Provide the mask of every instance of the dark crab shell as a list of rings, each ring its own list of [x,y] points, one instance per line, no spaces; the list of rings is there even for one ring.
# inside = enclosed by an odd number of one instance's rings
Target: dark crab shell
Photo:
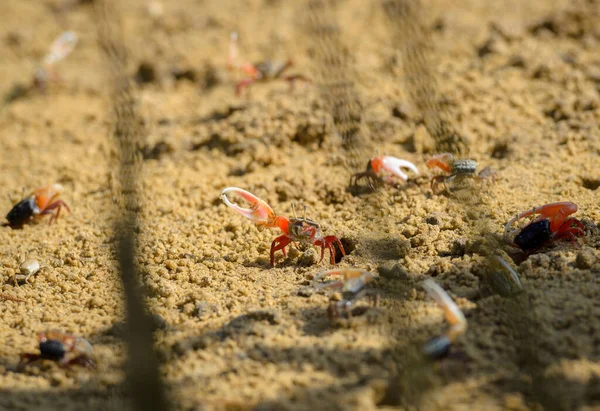
[[[514,238],[514,244],[518,246],[522,250],[527,252],[541,247],[549,241],[551,240],[553,235],[550,229],[550,223],[548,219],[544,219],[525,226]]]
[[[452,163],[452,170],[453,174],[474,174],[477,168],[478,163],[476,161],[468,159],[460,159],[462,160],[457,160]]]
[[[36,203],[35,196],[30,196],[21,201],[14,206],[9,212],[6,216],[10,226],[21,226],[33,217],[34,215],[39,214],[40,211]]]

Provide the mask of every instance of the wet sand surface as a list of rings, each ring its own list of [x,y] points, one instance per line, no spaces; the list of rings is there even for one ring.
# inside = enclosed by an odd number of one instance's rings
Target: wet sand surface
[[[596,1],[481,2],[424,0],[435,46],[434,66],[449,113],[468,140],[471,158],[498,171],[494,180],[477,184],[473,202],[431,192],[425,161],[434,154],[432,141],[407,97],[381,10],[357,0],[346,1],[338,16],[346,45],[353,54],[366,137],[377,150],[364,156],[391,155],[414,162],[421,172],[407,183],[356,197],[346,189],[351,175],[328,111],[315,84],[289,86],[283,81],[255,84],[236,97],[233,87],[244,75],[225,68],[229,32],[239,31],[241,60],[295,59],[290,73],[310,74],[311,41],[302,27],[303,11],[294,1],[209,1],[164,3],[133,1],[120,5],[132,79],[143,62],[152,67],[156,78],[138,85],[139,109],[148,132],[143,166],[138,263],[148,291],[147,303],[157,317],[156,343],[172,398],[180,409],[397,409],[417,404],[423,409],[591,409],[600,405],[600,160],[600,4]],[[2,163],[0,209],[5,213],[37,187],[60,182],[71,210],[50,226],[45,219],[18,229],[0,228],[2,287],[0,295],[0,406],[5,409],[119,409],[127,406],[119,387],[124,378],[123,305],[114,247],[116,146],[112,139],[108,76],[98,46],[92,4],[76,4],[58,12],[59,1],[20,1],[1,4],[0,92],[5,95],[18,83],[27,83],[52,40],[65,29],[75,30],[81,39],[73,54],[57,66],[65,84],[5,104],[0,113]],[[269,265],[269,247],[278,230],[260,229],[225,206],[219,197],[222,188],[241,187],[264,199],[278,215],[292,216],[292,203],[307,205],[307,217],[320,223],[324,234],[339,236],[347,252],[339,267],[359,267],[378,275],[371,285],[379,294],[379,304],[331,324],[327,316],[328,296],[309,287],[314,276],[330,267],[328,251],[321,263],[318,247],[290,248],[286,258],[278,251],[273,269]],[[580,207],[575,215],[585,225],[585,239],[552,243],[527,257],[501,239],[505,223],[516,214],[538,205],[570,200]],[[87,338],[95,347],[96,371],[44,362],[17,368],[20,353],[37,351],[36,332],[56,328]],[[424,293],[420,283],[431,276],[448,291],[468,318],[469,330],[455,342],[449,357],[434,363],[421,358],[422,343],[447,329],[441,310]],[[490,250],[480,246],[481,234],[497,240],[497,250],[517,269],[525,291],[508,299],[488,292],[482,268]],[[35,257],[44,267],[26,283],[16,287],[12,279],[23,260]],[[195,71],[194,79],[177,79],[173,72]]]

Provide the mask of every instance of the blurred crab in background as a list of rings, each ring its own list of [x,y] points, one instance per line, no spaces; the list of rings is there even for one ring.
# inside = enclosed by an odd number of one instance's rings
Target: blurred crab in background
[[[446,191],[451,192],[448,184],[455,183],[461,183],[465,180],[475,178],[481,181],[484,180],[493,179],[496,173],[490,166],[486,167],[476,174],[478,164],[475,160],[467,159],[454,159],[453,155],[449,153],[445,153],[434,156],[426,162],[426,166],[433,170],[438,169],[448,174],[435,176],[431,179],[431,188],[434,193],[439,193],[443,191],[439,186],[443,186]]]
[[[435,300],[443,311],[447,322],[451,325],[446,334],[432,338],[424,345],[424,353],[429,357],[433,359],[439,359],[445,357],[449,352],[452,344],[458,336],[462,335],[467,329],[467,321],[462,312],[443,288],[441,288],[434,280],[428,279],[423,282],[423,287],[429,296]]]
[[[21,366],[40,360],[48,360],[56,362],[63,367],[67,367],[73,365],[78,365],[91,368],[95,368],[95,363],[92,358],[93,356],[93,347],[87,340],[81,337],[77,337],[57,330],[50,330],[38,334],[39,348],[40,353],[27,353],[21,354],[21,360],[19,365]]]
[[[227,66],[228,70],[238,69],[245,73],[248,77],[240,81],[236,86],[236,95],[240,95],[243,89],[256,82],[265,82],[275,80],[283,80],[289,82],[292,87],[296,81],[310,82],[312,81],[302,74],[283,75],[293,64],[292,59],[285,62],[276,62],[268,60],[257,63],[242,63],[238,62],[239,51],[238,48],[238,33],[233,31],[230,35],[228,59]]]
[[[575,236],[585,236],[584,226],[578,219],[568,216],[576,212],[578,208],[577,205],[571,202],[556,202],[537,207],[519,214],[508,221],[505,227],[504,236],[505,240],[517,247],[526,253],[529,253],[551,242],[566,238],[570,239],[573,244],[575,243]],[[521,229],[511,230],[511,226],[520,219],[533,215],[540,215]]]
[[[328,309],[328,316],[331,321],[340,317],[350,318],[353,306],[360,300],[368,297],[371,301],[373,306],[377,306],[377,295],[374,290],[365,288],[366,284],[372,281],[374,277],[370,272],[361,269],[353,268],[344,268],[340,269],[334,269],[323,272],[314,277],[313,282],[313,286],[318,289],[327,289],[341,292],[341,299],[333,297],[332,295]],[[339,279],[327,282],[319,282],[329,277],[340,277]]]
[[[321,247],[321,258],[319,262],[323,261],[325,248],[330,250],[331,264],[335,264],[336,253],[334,245],[336,243],[343,256],[346,255],[341,241],[336,236],[323,236],[319,224],[305,217],[299,218],[298,217],[290,218],[276,215],[268,204],[248,191],[235,187],[229,187],[222,190],[221,197],[225,204],[236,212],[256,223],[257,225],[269,228],[279,228],[283,233],[272,242],[270,252],[270,265],[274,267],[274,255],[276,251],[281,250],[286,257],[288,255],[284,247],[293,242],[308,243],[316,246]],[[230,201],[228,197],[230,193],[239,195],[250,203],[250,208],[243,208]]]
[[[415,175],[419,174],[417,167],[412,163],[408,161],[391,156],[378,156],[370,159],[368,163],[365,171],[354,174],[351,178],[350,183],[351,186],[357,187],[359,181],[366,179],[368,187],[373,190],[380,187],[385,184],[396,185],[396,177],[406,182],[409,176],[402,170],[405,169],[412,171]]]
[[[69,207],[64,201],[59,198],[63,190],[62,184],[54,184],[49,186],[35,190],[31,195],[17,203],[13,207],[6,216],[10,227],[17,228],[39,216],[51,214],[50,223],[58,219],[62,206],[70,211]]]
[[[5,101],[9,103],[13,101],[26,96],[32,91],[37,90],[45,91],[50,83],[61,83],[62,79],[56,69],[56,64],[68,56],[74,49],[78,41],[77,33],[70,31],[65,31],[57,37],[50,47],[49,51],[41,61],[34,74],[32,82],[28,85],[18,84],[13,87],[5,97]]]

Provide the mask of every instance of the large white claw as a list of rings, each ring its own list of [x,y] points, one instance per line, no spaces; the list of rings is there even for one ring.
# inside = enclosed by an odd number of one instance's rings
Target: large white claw
[[[383,156],[381,162],[384,169],[406,181],[408,178],[407,174],[403,172],[403,168],[409,170],[413,172],[417,175],[419,174],[417,167],[412,163],[408,161],[394,157],[390,156]]]
[[[78,41],[78,37],[76,33],[72,31],[66,31],[61,34],[52,44],[49,52],[45,57],[43,63],[44,65],[49,66],[54,64],[68,56],[72,52],[76,45]]]
[[[258,224],[268,224],[274,217],[274,213],[270,206],[262,200],[248,191],[235,187],[229,187],[222,190],[221,197],[225,204],[236,212]],[[244,208],[235,203],[232,203],[226,195],[230,193],[236,194],[247,200],[250,204],[250,208]]]

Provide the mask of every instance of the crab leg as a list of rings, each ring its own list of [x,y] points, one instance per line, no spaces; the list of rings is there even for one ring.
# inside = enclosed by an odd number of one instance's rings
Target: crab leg
[[[380,156],[372,159],[371,162],[374,171],[377,173],[382,169],[383,169],[402,179],[405,181],[409,178],[402,170],[402,168],[408,169],[418,175],[419,172],[416,166],[412,163],[408,161],[391,156]]]
[[[239,214],[251,220],[259,225],[263,225],[267,227],[276,227],[276,215],[268,204],[248,191],[235,187],[229,187],[222,190],[221,197],[225,204]],[[232,203],[227,196],[230,192],[239,195],[250,203],[250,208],[244,208],[235,203]]]

